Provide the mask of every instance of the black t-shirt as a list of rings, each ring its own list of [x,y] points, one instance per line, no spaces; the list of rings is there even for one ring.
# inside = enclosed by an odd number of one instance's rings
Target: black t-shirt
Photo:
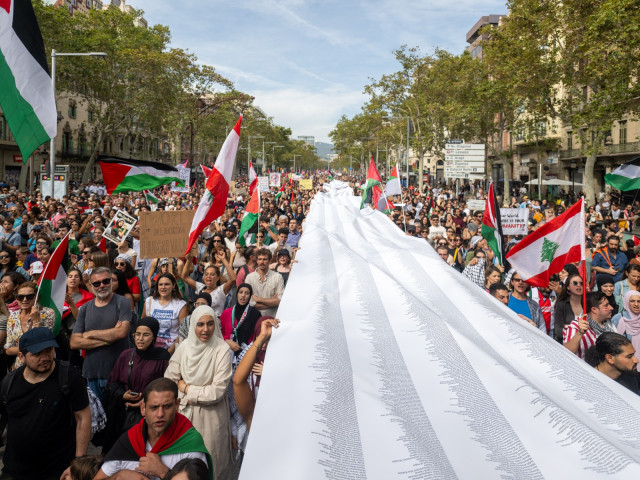
[[[69,393],[66,397],[61,391],[60,385],[66,382],[59,380],[58,370],[61,366],[57,363],[54,370],[45,381],[35,384],[31,384],[25,380],[23,375],[24,367],[20,368],[16,373],[8,395],[7,408],[8,415],[7,444],[3,459],[4,465],[3,471],[19,480],[38,480],[54,477],[58,478],[68,466],[75,455],[75,422],[73,413],[85,409],[89,404],[85,381],[73,367],[69,368],[68,382]]]

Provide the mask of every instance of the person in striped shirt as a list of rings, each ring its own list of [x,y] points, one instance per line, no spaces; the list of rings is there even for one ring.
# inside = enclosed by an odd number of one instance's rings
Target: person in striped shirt
[[[611,321],[612,308],[605,295],[601,292],[592,292],[587,295],[587,308],[588,316],[580,315],[572,322],[563,328],[563,345],[572,352],[582,358],[589,347],[595,345],[597,339],[602,333],[609,332],[616,332],[616,328]]]

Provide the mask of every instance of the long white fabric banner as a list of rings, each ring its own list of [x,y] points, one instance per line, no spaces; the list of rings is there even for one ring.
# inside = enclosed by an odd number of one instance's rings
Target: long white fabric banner
[[[316,195],[306,221],[301,247],[278,313],[281,323],[268,349],[261,386],[240,480],[269,479],[544,479],[557,478],[604,479],[637,479],[640,472],[640,399],[531,326],[443,262],[423,239],[409,238],[380,212],[359,209],[360,201],[344,183],[332,182],[330,190]]]

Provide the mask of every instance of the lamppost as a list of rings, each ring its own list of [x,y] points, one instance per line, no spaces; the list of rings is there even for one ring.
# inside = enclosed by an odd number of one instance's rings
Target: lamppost
[[[106,57],[108,53],[102,52],[67,53],[59,52],[52,48],[51,55],[51,73],[52,89],[54,93],[54,100],[55,98],[55,87],[56,65],[56,57],[60,56],[71,57]],[[55,137],[50,138],[50,155],[49,159],[50,165],[50,190],[51,198],[54,199],[55,159]],[[57,112],[57,105],[56,110]]]
[[[302,157],[302,154],[294,154],[293,157],[293,170],[295,173],[295,158],[298,157]]]
[[[575,195],[575,170],[577,166],[577,162],[575,158],[573,159],[571,159],[571,164],[570,162],[571,170],[572,187],[572,191]]]
[[[263,162],[267,167],[268,169],[268,163],[266,162],[265,151],[265,145],[268,144],[274,144],[277,142],[267,142],[263,141],[262,144],[262,156]]]
[[[406,149],[405,155],[406,159],[406,168],[407,182],[406,186],[408,189],[409,183],[409,147],[410,125],[410,116],[388,116],[382,118],[393,119],[407,119],[407,126]],[[421,186],[418,187],[422,188]]]
[[[254,135],[248,137],[248,157],[247,172],[251,171],[250,170],[251,156],[251,139],[254,138],[265,138],[261,135]]]
[[[284,145],[276,145],[272,146],[272,171],[275,167],[274,166],[275,155],[274,152],[275,148],[284,148]],[[275,143],[274,141],[273,143]]]

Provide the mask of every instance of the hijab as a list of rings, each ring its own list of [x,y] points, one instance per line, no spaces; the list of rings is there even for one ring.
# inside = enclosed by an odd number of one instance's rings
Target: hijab
[[[248,288],[250,296],[249,300],[245,305],[241,305],[238,300],[238,292],[236,295],[236,303],[231,312],[230,326],[233,333],[231,338],[241,345],[250,343],[256,323],[261,315],[259,311],[253,307],[249,305],[253,291],[251,285],[244,283],[237,288],[237,292],[242,288]],[[236,358],[241,352],[235,352]]]
[[[161,347],[154,347],[159,330],[159,323],[154,317],[143,317],[138,322],[138,326],[144,326],[150,329],[152,333],[153,339],[149,347],[145,350],[140,350],[134,342],[134,345],[137,355],[146,360],[169,360],[170,356],[169,352],[165,349]]]
[[[615,285],[615,283],[612,276],[608,274],[598,274],[596,278],[596,283],[599,291],[601,291],[602,285],[610,284]],[[619,307],[613,295],[605,295],[609,303],[613,307],[612,315],[618,314]]]
[[[234,314],[236,318],[240,318],[244,312],[247,307],[251,308],[249,305],[253,291],[251,285],[247,283],[243,283],[237,288],[236,297],[236,303],[234,309]],[[238,294],[241,288],[248,288],[250,295],[249,301],[244,305],[239,304]]]
[[[630,300],[632,296],[640,296],[640,292],[632,290],[626,293],[623,298],[623,302],[624,310],[627,314],[627,316],[623,316],[620,320],[617,327],[617,332],[621,334],[626,334],[631,336],[632,344],[636,350],[636,352],[640,352],[640,313],[636,314],[633,313],[630,308]],[[640,365],[637,370],[640,371]]]
[[[182,378],[186,383],[200,386],[209,385],[212,381],[218,359],[218,349],[224,347],[224,353],[228,354],[229,348],[223,338],[219,322],[215,313],[211,307],[207,306],[199,306],[192,312],[189,328],[189,335],[178,347],[175,352],[172,361],[179,363]],[[205,343],[196,336],[195,330],[200,319],[205,316],[211,316],[214,320],[214,332]]]

